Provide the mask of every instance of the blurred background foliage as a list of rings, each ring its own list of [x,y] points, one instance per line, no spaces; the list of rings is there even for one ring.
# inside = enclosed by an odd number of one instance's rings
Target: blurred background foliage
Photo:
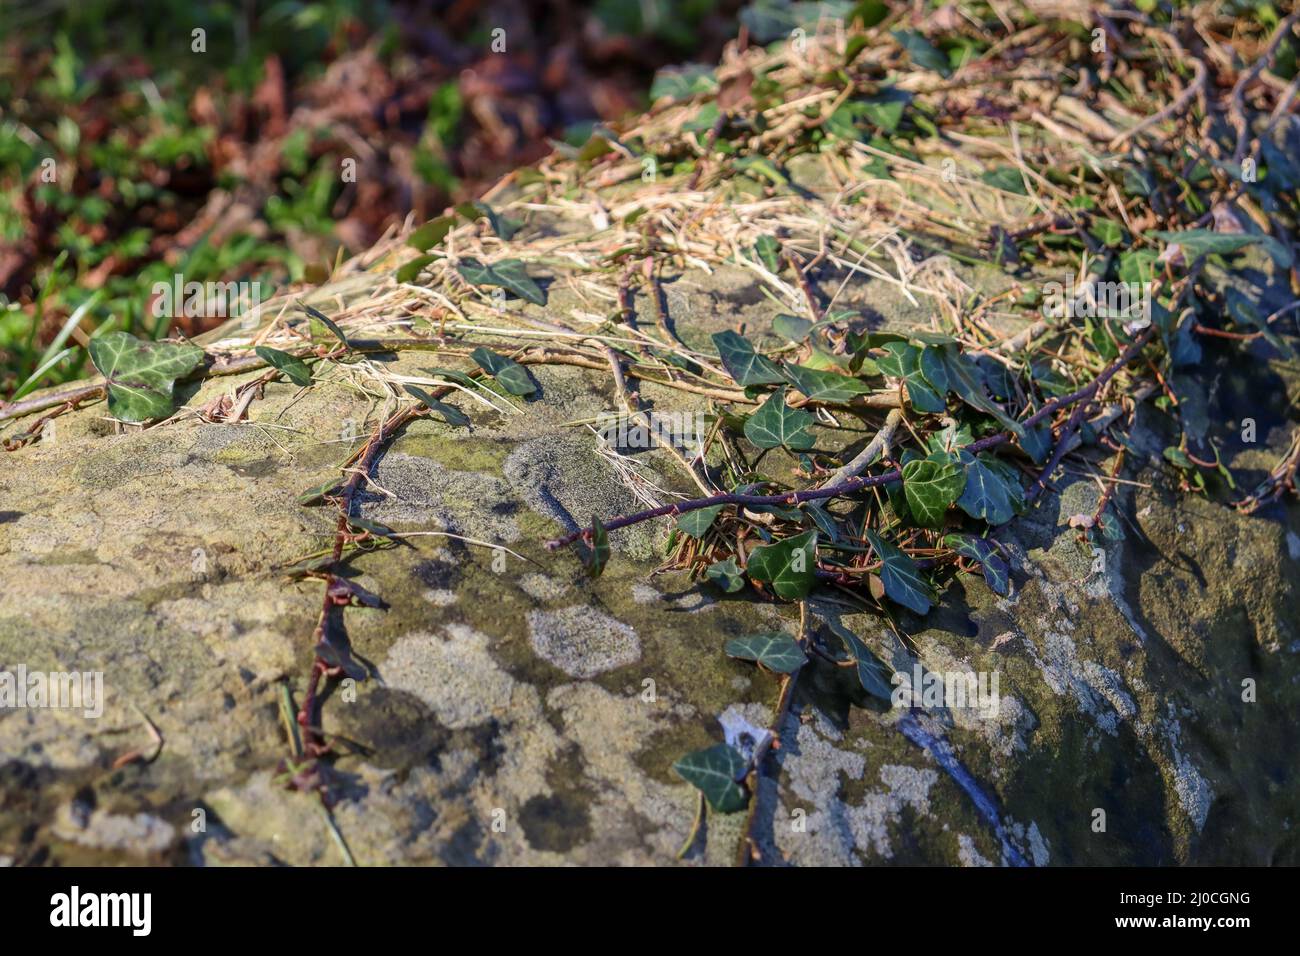
[[[549,153],[553,141],[586,142],[593,124],[645,108],[656,68],[685,60],[714,61],[738,27],[738,3],[730,0],[598,0],[594,2],[441,0],[419,3],[354,0],[195,3],[191,0],[0,0],[0,401],[88,373],[84,347],[90,336],[120,328],[138,335],[196,334],[217,320],[154,318],[150,291],[157,281],[261,281],[262,297],[286,282],[317,281],[337,258],[362,252],[409,213],[429,219],[450,204],[475,197],[504,172]],[[355,179],[344,175],[346,159],[355,161]]]

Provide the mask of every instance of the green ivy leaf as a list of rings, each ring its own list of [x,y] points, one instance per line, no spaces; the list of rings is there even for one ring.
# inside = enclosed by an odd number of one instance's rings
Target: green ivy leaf
[[[313,505],[322,502],[332,492],[339,490],[343,482],[341,478],[334,478],[321,484],[308,489],[297,496],[298,503],[307,506]]]
[[[774,672],[788,674],[793,673],[807,662],[806,654],[796,641],[786,634],[773,632],[745,636],[728,641],[724,648],[727,655],[734,658],[753,661]]]
[[[941,526],[947,510],[962,494],[967,481],[966,474],[952,461],[941,462],[926,458],[909,462],[902,467],[903,485],[909,509],[917,523],[925,527],[936,528]]]
[[[1010,416],[987,396],[979,369],[954,348],[947,348],[944,354],[945,366],[948,376],[950,388],[965,402],[975,408],[994,417],[1001,424],[1019,438],[1023,438],[1025,431],[1022,425]]]
[[[254,350],[257,355],[270,366],[276,369],[297,386],[305,387],[311,384],[311,372],[308,366],[299,359],[286,352],[264,346],[257,346]]]
[[[1009,569],[991,542],[986,539],[968,535],[955,535],[951,534],[944,537],[944,544],[961,554],[980,563],[983,575],[987,585],[997,594],[1005,597],[1009,592]]]
[[[409,394],[443,419],[447,424],[455,427],[471,425],[471,419],[463,412],[455,407],[433,398],[428,392],[416,386],[407,384],[404,389]]]
[[[523,367],[511,360],[484,347],[478,347],[471,353],[471,357],[482,369],[490,374],[510,393],[517,396],[524,396],[534,393],[536,389]]]
[[[815,370],[804,366],[786,364],[784,368],[785,375],[792,384],[809,399],[827,403],[843,404],[851,401],[854,397],[871,391],[870,387],[858,379],[832,372]]]
[[[1102,513],[1099,524],[1103,535],[1107,540],[1116,541],[1124,540],[1126,536],[1123,527],[1114,513],[1109,510],[1107,510]]]
[[[771,235],[762,235],[755,242],[754,249],[755,253],[769,271],[774,274],[780,271],[780,261],[781,243]]]
[[[546,295],[528,274],[524,263],[518,259],[505,259],[489,265],[472,258],[461,259],[458,265],[458,272],[471,284],[480,287],[500,287],[520,298],[543,307],[546,303]]]
[[[751,579],[770,583],[774,593],[787,600],[802,598],[810,592],[815,581],[817,531],[811,530],[770,545],[756,547],[750,555],[746,570]]]
[[[177,379],[189,374],[200,365],[204,356],[203,348],[188,344],[147,341],[119,331],[92,338],[89,345],[91,360],[106,380],[109,413],[116,419],[125,422],[138,422],[166,418],[175,411],[174,384]]]
[[[866,530],[865,535],[873,550],[882,562],[881,577],[887,597],[920,615],[927,614],[935,598],[932,588],[922,576],[911,558],[898,548],[882,539],[875,531]]]
[[[417,229],[408,237],[407,244],[420,252],[425,252],[442,241],[454,226],[456,221],[455,217],[449,215],[436,218]]]
[[[300,307],[310,316],[310,323],[312,339],[322,338],[321,329],[326,330],[340,342],[346,348],[350,348],[350,344],[340,327],[331,319],[323,313],[309,305],[299,302]]]
[[[702,508],[679,515],[676,522],[678,528],[685,533],[696,539],[702,539],[724,507],[722,504],[705,508]]]
[[[785,404],[785,389],[781,388],[771,394],[761,407],[744,422],[744,435],[755,445],[761,448],[785,447],[796,450],[811,448],[814,442],[808,430],[813,421],[812,415],[800,409],[791,408]]]
[[[886,701],[892,701],[892,670],[879,659],[857,636],[846,630],[837,630],[846,651],[855,664],[856,674],[863,688],[869,693]]]
[[[990,462],[997,462],[993,455],[983,454],[976,457],[963,452],[962,461],[966,471],[966,485],[956,504],[971,517],[984,520],[994,526],[1004,524],[1015,515],[1013,494],[1004,480],[1004,473],[998,470],[996,465],[990,466]]]
[[[1019,443],[1021,447],[1035,464],[1041,465],[1045,463],[1051,449],[1052,435],[1051,426],[1046,423],[1040,423],[1034,427],[1026,429],[1024,435],[1020,437]]]
[[[877,359],[878,369],[887,376],[902,379],[906,387],[908,401],[916,410],[927,413],[936,413],[944,411],[946,407],[945,395],[948,384],[946,370],[941,360],[936,364],[933,357],[925,360],[935,376],[941,378],[944,388],[941,392],[923,373],[922,362],[924,352],[934,352],[929,348],[923,350],[909,344],[900,342],[889,342],[884,345],[885,355]]]
[[[744,587],[743,575],[734,558],[728,558],[710,565],[705,572],[708,580],[726,593],[736,593]]]
[[[396,281],[400,283],[411,283],[419,276],[423,269],[439,257],[431,254],[418,256],[399,267],[395,274]]]
[[[814,326],[812,322],[800,317],[787,314],[780,314],[773,320],[772,327],[774,332],[794,344],[802,344],[807,338]]]
[[[592,527],[592,536],[590,545],[585,551],[582,558],[584,564],[590,577],[595,578],[600,576],[608,562],[611,552],[607,530],[597,516],[593,516]]]
[[[729,330],[713,334],[712,339],[719,352],[720,359],[724,367],[739,386],[746,387],[755,385],[783,383],[784,379],[779,369],[772,361],[757,353],[752,344],[739,334]]]
[[[914,65],[923,69],[934,71],[947,78],[951,73],[948,58],[936,48],[919,32],[913,31],[893,30],[891,35],[909,55]]]
[[[347,521],[350,527],[364,531],[379,537],[392,537],[397,533],[392,529],[379,523],[359,517],[348,516]]]
[[[737,781],[748,771],[748,764],[738,751],[723,742],[708,748],[690,753],[679,759],[673,766],[674,771],[701,792],[715,811],[723,813],[732,813],[743,809],[747,803],[747,794]]]
[[[519,221],[503,216],[498,215],[489,205],[481,201],[475,200],[457,205],[454,210],[467,220],[472,221],[481,218],[486,218],[495,234],[508,242],[523,224]]]
[[[1219,233],[1206,229],[1194,229],[1183,231],[1153,231],[1146,234],[1170,244],[1178,244],[1186,261],[1190,263],[1203,255],[1232,253],[1261,240],[1262,236],[1242,233]]]

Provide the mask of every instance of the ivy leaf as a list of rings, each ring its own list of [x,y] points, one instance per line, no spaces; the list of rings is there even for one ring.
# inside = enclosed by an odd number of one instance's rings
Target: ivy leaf
[[[981,519],[994,526],[1004,524],[1015,515],[1013,496],[1004,479],[1004,474],[989,463],[998,461],[992,455],[982,454],[976,457],[963,452],[962,461],[966,469],[966,485],[956,504],[972,518]]]
[[[518,259],[505,259],[489,265],[472,258],[461,259],[458,265],[458,272],[471,284],[480,287],[486,286],[503,288],[520,298],[543,307],[546,303],[546,296],[543,291],[527,273],[524,263]]]
[[[941,379],[944,387],[941,392],[924,374],[922,367],[923,350],[909,344],[900,342],[889,342],[884,345],[885,355],[877,359],[877,366],[885,375],[902,379],[906,387],[908,401],[916,410],[927,413],[936,413],[944,411],[946,407],[945,395],[948,384],[947,374],[942,361],[936,364],[933,357],[925,360],[935,376]],[[928,347],[924,352],[934,351]]]
[[[848,654],[855,663],[857,676],[863,688],[872,695],[887,701],[892,699],[891,681],[892,671],[852,632],[845,630],[836,630]]]
[[[409,283],[414,281],[427,266],[439,257],[431,254],[418,256],[399,267],[395,273],[396,281],[400,283]]]
[[[744,580],[740,569],[733,558],[728,558],[724,561],[716,562],[708,567],[705,572],[707,579],[726,593],[730,594],[741,590],[744,586]]]
[[[595,578],[599,577],[603,571],[609,559],[611,552],[607,531],[597,516],[593,516],[591,544],[584,552],[582,559],[590,577]]]
[[[343,482],[341,478],[334,478],[326,482],[308,489],[297,496],[298,503],[307,506],[313,505],[322,502],[331,493],[339,490]]]
[[[779,369],[772,361],[757,353],[752,344],[740,334],[730,330],[713,334],[712,339],[719,352],[720,360],[728,373],[742,388],[756,385],[781,383],[785,380]]]
[[[745,436],[755,445],[761,448],[785,447],[796,450],[812,448],[814,441],[808,430],[813,421],[812,415],[800,409],[791,408],[785,404],[785,388],[772,393],[762,406],[746,420],[743,428]]]
[[[422,253],[441,242],[454,226],[456,221],[454,216],[441,216],[430,221],[417,229],[408,237],[407,244]]]
[[[369,533],[376,536],[389,538],[393,537],[396,533],[393,529],[379,523],[359,517],[348,516],[347,519],[349,526]]]
[[[300,307],[311,317],[312,338],[320,337],[318,327],[323,327],[343,344],[344,348],[350,348],[350,344],[340,327],[331,319],[323,313],[309,305],[299,302]]]
[[[486,203],[477,200],[459,204],[454,210],[467,220],[472,221],[486,217],[495,235],[508,242],[523,224],[519,221],[504,216],[500,216]]]
[[[785,375],[792,384],[809,399],[827,403],[847,403],[854,397],[871,391],[870,387],[858,379],[832,372],[815,370],[804,366],[786,364],[784,368]]]
[[[814,326],[812,322],[800,317],[787,314],[780,314],[773,320],[772,327],[773,331],[793,344],[802,344],[807,338]]]
[[[770,545],[755,548],[749,558],[746,569],[750,579],[771,583],[773,592],[780,597],[790,600],[805,597],[811,590],[815,579],[817,531],[811,530]]]
[[[914,65],[920,68],[936,72],[947,78],[951,73],[948,58],[936,48],[919,32],[913,31],[893,30],[891,35],[909,55]]]
[[[702,508],[679,515],[676,522],[678,528],[686,534],[697,539],[701,539],[712,525],[718,515],[723,509],[723,504],[704,508]]]
[[[1115,514],[1108,509],[1102,513],[1100,520],[1100,527],[1103,535],[1107,540],[1116,541],[1124,540],[1126,536],[1123,528]]]
[[[1019,442],[1020,446],[1035,464],[1044,464],[1051,449],[1052,433],[1050,424],[1041,423],[1031,428],[1026,430]]]
[[[950,461],[941,462],[926,458],[909,462],[902,466],[903,486],[909,509],[917,523],[925,527],[936,528],[941,527],[946,511],[962,494],[968,478],[957,465]]]
[[[465,413],[458,409],[434,398],[424,390],[416,386],[407,384],[404,389],[409,394],[443,419],[450,426],[471,426],[471,420]]]
[[[471,357],[482,369],[490,374],[510,393],[517,396],[529,395],[536,391],[536,387],[529,378],[524,368],[513,361],[484,347],[478,347],[471,353]]]
[[[728,656],[739,659],[753,661],[774,672],[786,674],[795,673],[807,660],[806,654],[796,641],[786,634],[770,632],[746,636],[728,641],[724,649]]]
[[[771,235],[762,235],[755,242],[754,249],[755,253],[770,273],[776,273],[780,272],[780,259],[781,243]]]
[[[812,522],[827,539],[833,543],[838,540],[838,531],[833,517],[821,505],[811,502],[802,506],[802,510],[811,518]]]
[[[1025,431],[1024,427],[987,396],[978,368],[954,348],[949,348],[944,351],[944,362],[949,380],[949,387],[968,404],[985,413],[990,415],[1019,438],[1023,438]]]
[[[723,742],[708,748],[690,753],[676,761],[673,766],[674,771],[701,792],[715,811],[723,813],[732,813],[743,809],[747,803],[747,794],[737,781],[748,771],[748,764],[738,751]]]
[[[176,405],[173,393],[175,380],[188,374],[198,367],[204,356],[203,348],[189,344],[147,341],[117,330],[91,339],[89,349],[92,361],[106,381],[109,412],[115,419],[125,422],[140,422],[168,417],[175,411]]]
[[[920,615],[928,613],[935,597],[932,589],[921,575],[912,559],[898,548],[882,539],[875,531],[866,530],[865,535],[874,552],[882,561],[881,577],[887,597]]]
[[[264,346],[257,346],[254,350],[257,355],[270,366],[281,372],[288,379],[298,386],[305,387],[311,384],[311,373],[309,367],[299,359],[286,352]]]
[[[1261,236],[1242,233],[1219,233],[1206,229],[1193,229],[1184,231],[1153,231],[1147,234],[1171,245],[1177,244],[1188,264],[1203,255],[1232,253],[1261,240]]]
[[[947,535],[944,539],[944,545],[967,557],[979,562],[987,585],[997,594],[1005,597],[1009,592],[1009,569],[991,542],[986,539],[968,535]]]

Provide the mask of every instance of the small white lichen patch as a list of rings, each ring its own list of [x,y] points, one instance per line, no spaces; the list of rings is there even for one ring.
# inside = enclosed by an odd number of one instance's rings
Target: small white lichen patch
[[[452,729],[475,726],[510,707],[515,681],[497,665],[488,650],[489,637],[464,625],[452,624],[443,629],[445,637],[421,631],[402,637],[392,646],[379,671],[388,687],[413,693],[432,709],[442,724]]]
[[[530,610],[527,617],[531,645],[538,656],[574,677],[587,678],[633,663],[640,659],[641,651],[639,638],[633,628],[590,606],[575,606],[556,611]]]

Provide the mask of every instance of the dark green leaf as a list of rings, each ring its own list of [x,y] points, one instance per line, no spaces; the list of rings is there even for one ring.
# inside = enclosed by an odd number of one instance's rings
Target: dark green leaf
[[[919,32],[895,30],[890,33],[907,52],[915,66],[936,72],[946,77],[951,74],[948,58],[936,48]]]
[[[416,386],[407,384],[405,388],[408,394],[415,398],[440,417],[450,426],[467,426],[471,425],[471,420],[464,412],[452,406],[434,398],[424,390]]]
[[[907,400],[916,410],[928,413],[942,412],[946,407],[945,395],[935,388],[923,373],[921,364],[923,351],[915,346],[899,342],[889,342],[884,345],[885,354],[876,360],[879,370],[885,375],[901,379],[906,387]],[[926,360],[933,374],[944,379],[945,388],[948,384],[946,368],[942,361],[936,364],[934,358]],[[927,347],[926,352],[934,351]]]
[[[884,540],[875,532],[868,530],[865,535],[874,552],[882,560],[881,578],[887,596],[892,600],[910,609],[919,615],[927,614],[934,599],[933,590],[921,575],[912,559],[898,548]]]
[[[678,516],[676,521],[677,527],[685,533],[697,539],[702,539],[724,507],[722,504],[687,512]]]
[[[442,241],[454,226],[456,221],[454,216],[441,216],[430,221],[413,232],[407,240],[408,245],[423,253]]]
[[[966,476],[958,466],[951,462],[940,462],[928,459],[910,461],[902,467],[903,485],[910,512],[918,524],[935,529],[942,526],[947,509],[962,495],[966,482]]]
[[[886,665],[855,635],[845,629],[835,631],[844,645],[847,653],[855,663],[857,676],[863,688],[875,697],[888,701],[892,700],[892,670]]]
[[[399,283],[409,283],[414,281],[426,267],[439,257],[431,254],[418,256],[404,264],[396,270],[395,277]]]
[[[741,590],[744,586],[744,581],[741,570],[736,563],[734,558],[727,559],[710,565],[706,570],[707,579],[726,593],[734,593]]]
[[[297,502],[303,505],[312,505],[322,502],[330,492],[340,490],[343,479],[335,478],[307,490],[298,495]]]
[[[756,239],[754,249],[756,254],[770,273],[776,273],[780,272],[780,264],[781,244],[773,236],[763,235]]]
[[[540,306],[545,305],[547,297],[543,291],[527,273],[524,263],[518,259],[504,259],[490,265],[484,264],[473,258],[461,259],[457,269],[465,280],[478,287],[500,287],[527,301]]]
[[[777,596],[790,600],[805,597],[811,590],[815,580],[817,531],[811,530],[770,545],[755,548],[750,555],[746,570],[751,579],[770,583],[773,591]]]
[[[781,383],[785,380],[778,367],[767,358],[757,353],[753,346],[747,339],[732,331],[726,331],[712,334],[712,339],[719,352],[720,360],[727,371],[740,386],[745,387],[756,385]]]
[[[783,367],[786,377],[796,388],[810,399],[825,403],[842,404],[847,403],[857,396],[871,391],[871,387],[858,379],[832,372],[815,370],[804,366],[787,364]]]
[[[591,538],[590,544],[585,550],[582,559],[590,577],[595,578],[601,575],[609,559],[611,552],[607,531],[597,516],[593,516]]]
[[[966,557],[975,560],[980,563],[984,578],[991,590],[1004,597],[1009,591],[1009,569],[990,540],[968,535],[949,535],[944,537],[944,544]]]
[[[773,331],[794,344],[800,344],[806,340],[813,327],[813,323],[807,319],[787,314],[779,314],[773,321],[772,325]]]
[[[1242,233],[1218,233],[1205,229],[1194,229],[1183,231],[1153,231],[1146,234],[1170,244],[1178,244],[1188,264],[1203,255],[1232,253],[1261,240],[1262,236]]]
[[[739,752],[724,742],[708,748],[688,754],[674,763],[673,768],[680,776],[703,793],[712,808],[720,813],[732,813],[743,809],[747,803],[747,794],[737,781],[747,772],[748,764]]]
[[[533,394],[537,390],[524,368],[513,361],[495,353],[485,347],[478,347],[471,353],[471,357],[482,369],[490,374],[510,393],[517,396]]]
[[[800,409],[791,408],[785,404],[785,389],[781,388],[771,394],[762,406],[745,421],[744,434],[753,444],[761,448],[786,447],[795,450],[811,448],[814,442],[808,429],[814,421],[812,415]]]
[[[962,354],[951,348],[945,351],[945,365],[949,381],[949,387],[969,405],[994,417],[1005,428],[1011,431],[1018,437],[1023,437],[1025,431],[1022,425],[1010,416],[987,396],[979,370]]]
[[[319,338],[318,326],[322,327],[341,342],[346,348],[350,348],[347,338],[339,326],[331,319],[318,310],[309,305],[299,302],[300,307],[310,316],[311,321],[313,338]]]
[[[744,660],[754,661],[771,671],[789,674],[799,669],[807,660],[805,653],[795,640],[783,633],[771,632],[745,636],[728,641],[725,646],[725,653],[729,656]]]
[[[963,453],[962,459],[966,472],[966,485],[956,504],[972,517],[984,520],[994,526],[1004,524],[1014,516],[1013,495],[1007,486],[1002,473],[988,464],[995,457],[984,453],[977,457]]]
[[[89,348],[92,362],[106,380],[109,413],[116,419],[125,422],[140,422],[168,417],[175,411],[174,384],[177,379],[189,374],[200,365],[204,356],[204,349],[188,344],[148,341],[136,338],[124,332],[117,331],[91,338]]]
[[[311,373],[309,367],[299,359],[285,352],[264,346],[257,346],[254,351],[268,365],[277,369],[296,385],[304,387],[311,384]]]

